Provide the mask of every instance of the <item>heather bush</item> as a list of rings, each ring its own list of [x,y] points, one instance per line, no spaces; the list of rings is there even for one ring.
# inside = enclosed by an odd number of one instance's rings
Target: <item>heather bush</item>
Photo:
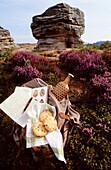
[[[67,164],[68,170],[75,170],[73,169],[79,170],[83,170],[81,169],[88,170],[92,170],[96,169],[99,170],[103,169],[105,170],[109,170],[111,166],[111,137],[110,139],[111,133],[111,115],[110,117],[111,106],[108,106],[98,105],[95,110],[88,109],[86,106],[81,105],[81,109],[80,114],[81,112],[81,117],[82,127],[77,127],[72,136],[68,149],[66,149]]]
[[[80,95],[78,98],[74,98],[74,93],[70,98],[71,102],[80,114],[80,120],[83,126],[76,126],[73,134],[72,134],[70,142],[67,148],[65,148],[65,155],[67,162],[67,169],[70,170],[110,170],[111,166],[111,107],[110,103],[111,95],[111,83],[110,56],[110,52],[104,53],[102,54],[99,52],[85,50],[83,51],[68,51],[61,53],[60,58],[60,65],[55,66],[51,66],[45,58],[37,56],[28,52],[18,52],[9,60],[5,63],[0,66],[0,100],[1,102],[12,93],[16,85],[21,85],[25,82],[36,77],[39,77],[43,79],[48,83],[54,85],[61,79],[62,74],[65,75],[69,72],[73,73],[78,78],[82,80],[87,80],[91,84],[86,92],[84,88],[83,96]],[[8,150],[8,157],[3,151],[2,154],[3,162],[6,163],[6,167],[12,166],[15,155],[16,151],[17,151],[13,142],[8,136],[3,138],[4,134],[8,134],[13,126],[5,126],[10,121],[3,118],[2,125],[3,130],[1,134],[1,143],[4,148]],[[58,169],[64,169],[61,164],[61,168],[59,165]],[[25,157],[22,152],[21,159]],[[22,163],[22,167],[24,167],[26,163]],[[54,162],[51,162],[53,167]],[[15,77],[12,76],[14,72]],[[32,163],[33,167],[34,169],[34,163]],[[7,140],[9,141],[7,146]],[[41,164],[43,163],[41,160]]]
[[[105,70],[107,70],[107,68],[105,64],[105,63],[102,58],[101,53],[93,50],[78,50],[76,51],[66,51],[62,53],[61,54],[59,58],[60,58],[61,67],[68,71],[69,72],[74,73],[72,74],[78,75],[76,76],[80,78],[84,78],[88,81],[93,77],[94,77],[95,74],[100,74],[104,73]]]
[[[95,100],[100,103],[101,102],[110,102],[111,100],[111,72],[107,72],[107,71],[102,75],[95,75],[93,79],[92,77],[92,87],[93,85],[92,89],[93,93],[93,97],[97,99]]]
[[[47,59],[43,57],[37,55],[30,52],[22,51],[19,52],[16,52],[14,56],[12,57],[10,61],[11,61],[13,67],[15,79],[16,83],[23,84],[25,82],[29,81],[34,78],[38,77],[40,78],[47,77],[44,75],[48,73],[50,69],[49,68],[49,63]]]
[[[12,59],[12,60],[15,65],[22,66],[28,63],[31,63],[33,61],[39,61],[39,59],[40,57],[36,55],[29,52],[23,51],[19,51],[21,52],[16,52]]]
[[[24,83],[33,79],[37,77],[42,78],[43,77],[43,73],[38,71],[35,67],[33,67],[30,65],[26,65],[22,67],[18,66],[17,65],[14,69],[14,74],[18,81],[19,82],[23,81],[22,82]]]
[[[111,71],[110,73],[111,67],[111,58],[110,51],[104,52],[103,53],[91,50],[82,50],[78,51],[66,51],[60,55],[60,59],[61,67],[68,71],[69,72],[73,73],[76,77],[83,81],[85,81],[89,84],[89,88],[86,94],[84,93],[82,97],[87,98],[87,102],[85,99],[85,102],[94,103],[92,104],[97,104],[101,102],[110,102],[111,100]]]
[[[37,67],[37,69],[41,70],[41,71],[48,68],[49,64],[48,60],[44,57],[36,55],[36,54],[29,52],[23,51],[19,51],[21,52],[16,52],[12,59],[11,59],[13,64],[15,65],[13,66],[23,66],[29,64],[35,67]]]
[[[111,72],[111,50],[105,50],[104,52],[103,50],[102,57],[107,66],[109,72],[110,70]]]

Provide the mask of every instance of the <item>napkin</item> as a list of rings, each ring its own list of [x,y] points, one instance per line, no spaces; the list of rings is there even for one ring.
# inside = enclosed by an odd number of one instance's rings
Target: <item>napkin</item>
[[[54,118],[56,115],[56,111],[55,107],[50,105],[46,103],[39,103],[34,100],[33,102],[34,102],[32,106],[27,112],[27,113],[29,117],[26,130],[26,148],[34,147],[35,146],[39,146],[47,144],[49,144],[53,151],[56,157],[60,160],[65,162],[66,163],[64,156],[63,145],[62,135],[59,129],[58,128],[52,132],[48,132],[48,134],[44,137],[36,137],[32,132],[32,127],[34,123],[39,121],[39,117],[40,113],[46,109],[50,110],[51,113],[52,111]]]

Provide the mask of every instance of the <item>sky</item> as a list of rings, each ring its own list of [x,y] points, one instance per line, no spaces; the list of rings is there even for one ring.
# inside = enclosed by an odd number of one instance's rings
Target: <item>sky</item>
[[[85,43],[93,43],[99,41],[106,41],[111,40],[111,0],[0,0],[0,26],[4,28],[5,29],[9,30],[11,36],[14,40],[15,43],[35,43],[38,41],[33,37],[32,32],[30,26],[32,22],[32,18],[33,16],[42,14],[46,10],[50,7],[55,5],[59,3],[66,3],[72,7],[78,8],[82,11],[84,12],[85,26],[85,31],[81,38]]]

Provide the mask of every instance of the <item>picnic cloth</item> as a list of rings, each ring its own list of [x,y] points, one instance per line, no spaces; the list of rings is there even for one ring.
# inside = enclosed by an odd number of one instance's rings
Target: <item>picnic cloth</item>
[[[63,142],[62,135],[59,129],[58,128],[54,131],[52,132],[48,132],[48,134],[44,137],[37,137],[34,135],[33,135],[32,131],[32,127],[35,122],[39,121],[39,114],[46,109],[50,110],[55,118],[56,114],[56,110],[55,107],[50,105],[47,103],[39,103],[34,100],[33,103],[32,107],[27,111],[27,113],[29,117],[28,124],[27,122],[26,135],[26,148],[34,147],[35,146],[39,146],[47,144],[49,144],[53,151],[56,157],[60,160],[65,162],[66,163],[64,156],[63,146]]]
[[[63,144],[62,134],[61,133],[59,129],[56,130],[52,132],[49,132],[46,136],[46,138],[48,142],[48,143],[51,147],[56,157],[61,161],[65,162],[66,164],[66,161],[64,157]]]

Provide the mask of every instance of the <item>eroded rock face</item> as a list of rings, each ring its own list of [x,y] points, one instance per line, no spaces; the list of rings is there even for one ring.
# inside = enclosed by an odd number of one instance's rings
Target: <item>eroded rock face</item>
[[[9,49],[13,49],[17,48],[17,46],[14,42],[14,39],[10,36],[10,32],[7,30],[1,27],[0,28],[0,51],[5,51]]]
[[[32,33],[33,35],[38,41],[36,49],[39,50],[52,50],[70,48],[75,47],[84,42],[81,40],[81,36],[84,32],[85,26],[84,17],[84,13],[80,10],[77,8],[71,7],[68,5],[64,3],[61,3],[47,9],[43,14],[39,15],[33,17],[31,25]]]

